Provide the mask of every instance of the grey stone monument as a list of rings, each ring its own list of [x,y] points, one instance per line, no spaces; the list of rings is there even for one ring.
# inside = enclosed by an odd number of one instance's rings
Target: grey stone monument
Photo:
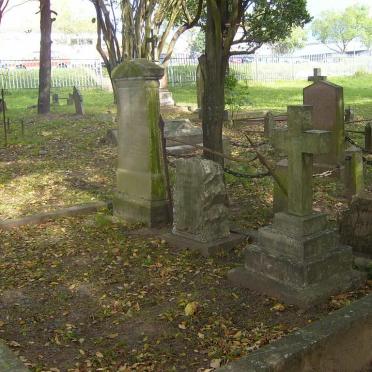
[[[332,142],[331,133],[322,130],[312,129],[311,123],[312,111],[312,106],[288,106],[288,130],[276,129],[273,138],[277,147],[288,153],[288,212],[275,213],[273,225],[259,229],[258,245],[248,246],[245,252],[245,263],[244,267],[234,269],[229,272],[229,277],[235,284],[258,290],[281,299],[287,302],[307,307],[327,299],[330,295],[349,288],[362,280],[362,275],[352,270],[352,252],[350,247],[339,245],[337,233],[328,227],[326,215],[313,212],[312,207],[312,181],[313,155],[328,152]]]
[[[327,154],[319,155],[314,158],[315,162],[322,168],[332,167],[344,164],[345,154],[345,136],[344,113],[344,106],[343,87],[328,82],[325,77],[319,76],[321,71],[318,71],[313,78],[313,84],[303,89],[303,101],[304,105],[309,105],[313,106],[313,126],[315,129],[326,130],[331,132],[332,143]]]
[[[347,149],[346,154],[345,166],[344,177],[344,191],[345,197],[351,200],[355,196],[364,193],[364,170],[363,155],[362,150],[354,146],[352,146]]]
[[[143,59],[139,59],[124,62],[115,68],[112,75],[117,93],[118,107],[118,123],[119,127],[118,140],[117,192],[114,201],[114,213],[117,217],[134,222],[142,222],[149,226],[154,226],[168,221],[168,203],[166,190],[165,171],[162,150],[161,135],[159,125],[160,106],[159,97],[159,80],[163,75],[164,69],[156,64]]]
[[[172,236],[168,236],[169,241],[181,247],[198,250],[205,256],[213,255],[219,252],[228,250],[238,243],[242,241],[242,237],[237,234],[231,234],[228,219],[229,215],[227,203],[227,197],[224,179],[224,173],[222,167],[218,164],[209,160],[197,158],[179,159],[175,162],[176,167],[174,191],[173,196],[173,225]]]
[[[164,70],[165,72],[163,76],[160,81],[159,91],[160,105],[163,106],[174,106],[175,102],[171,93],[168,87],[168,81],[166,71]]]
[[[364,193],[359,195],[354,196],[350,205],[349,209],[344,212],[340,220],[340,228],[341,242],[350,245],[353,249],[354,254],[359,255],[372,260],[372,194]]]
[[[83,97],[82,96],[79,90],[74,85],[73,90],[73,99],[75,107],[76,114],[80,115],[84,115]]]

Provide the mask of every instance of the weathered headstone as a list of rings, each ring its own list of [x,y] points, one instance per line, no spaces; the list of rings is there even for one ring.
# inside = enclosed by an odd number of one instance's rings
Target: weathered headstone
[[[344,172],[345,192],[345,197],[351,200],[353,196],[362,194],[364,191],[364,175],[363,154],[361,150],[355,146],[351,146],[346,152],[345,168]]]
[[[344,116],[344,106],[343,89],[342,87],[331,83],[323,79],[322,80],[317,74],[314,78],[314,83],[303,90],[303,99],[304,105],[309,105],[313,106],[313,127],[317,129],[330,131],[332,136],[332,144],[327,154],[315,157],[315,161],[319,166],[332,167],[343,164],[345,157],[345,139]]]
[[[267,113],[264,118],[264,137],[268,139],[271,137],[272,132],[275,127],[275,121],[274,116],[271,112],[267,112]]]
[[[368,258],[372,259],[372,195],[366,193],[354,197],[350,205],[350,208],[344,212],[340,220],[340,227],[341,243],[349,245],[353,248],[354,253],[366,256]]]
[[[67,105],[73,105],[74,103],[74,99],[73,94],[69,93],[67,99]]]
[[[164,75],[160,81],[159,93],[160,103],[161,106],[174,106],[175,104],[174,100],[168,86],[168,80],[166,70],[164,74]]]
[[[73,90],[73,102],[74,100],[76,114],[80,115],[84,115],[83,97],[78,89],[74,85]]]
[[[365,127],[365,150],[368,152],[372,153],[372,130],[371,123],[367,123]]]
[[[5,99],[4,102],[0,97],[0,112],[3,112],[5,107],[5,111],[7,111],[7,107]]]
[[[52,103],[55,105],[59,105],[59,95],[57,93],[53,93],[55,94],[52,94]]]
[[[119,142],[118,149],[117,190],[114,200],[114,214],[121,219],[136,222],[142,222],[149,226],[160,224],[168,221],[168,202],[166,192],[165,172],[162,151],[161,135],[159,125],[160,106],[159,97],[159,80],[163,75],[164,69],[156,64],[143,59],[138,59],[124,62],[115,68],[112,75],[117,93],[118,105],[118,123],[119,127],[118,138]]]
[[[202,115],[202,110],[204,91],[204,87],[205,73],[204,71],[205,67],[206,59],[205,55],[201,55],[199,58],[199,62],[197,67],[196,76],[197,97],[197,103],[199,114],[200,119]]]
[[[273,138],[277,146],[288,153],[288,212],[275,214],[273,225],[259,229],[258,245],[249,246],[246,250],[244,267],[235,269],[229,272],[229,278],[238,285],[259,290],[282,299],[287,302],[304,306],[308,306],[322,301],[332,294],[350,287],[361,281],[362,276],[352,270],[352,252],[350,247],[342,246],[338,244],[337,234],[327,226],[326,215],[312,212],[312,197],[313,155],[327,152],[331,144],[331,134],[326,131],[312,129],[311,124],[312,106],[288,106],[288,130],[276,129]]]
[[[228,216],[227,196],[224,181],[224,172],[221,166],[213,161],[197,158],[181,159],[176,160],[175,183],[173,197],[173,228],[172,232],[173,238],[169,236],[166,238],[176,245],[200,251],[203,255],[207,256],[230,249],[243,240],[240,235],[230,233]]]

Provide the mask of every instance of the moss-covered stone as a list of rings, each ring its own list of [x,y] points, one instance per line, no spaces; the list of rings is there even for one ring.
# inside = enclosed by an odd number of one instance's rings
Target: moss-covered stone
[[[120,79],[133,78],[156,79],[161,79],[164,74],[164,69],[160,66],[146,59],[135,59],[125,61],[119,65],[113,70],[112,75],[112,80]]]

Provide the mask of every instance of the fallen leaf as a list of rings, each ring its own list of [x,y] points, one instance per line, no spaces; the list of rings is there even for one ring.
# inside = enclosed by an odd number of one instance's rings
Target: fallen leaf
[[[104,357],[102,353],[100,352],[96,352],[95,354],[98,358],[102,359]]]
[[[272,306],[270,310],[273,311],[279,311],[281,312],[285,310],[285,306],[283,304],[279,303],[275,304],[273,307]]]
[[[194,301],[187,304],[184,310],[186,316],[194,316],[197,311],[199,307],[199,303]]]
[[[112,333],[114,334],[109,334],[107,337],[111,339],[114,339],[118,337],[118,333]]]
[[[219,368],[221,365],[221,359],[213,359],[212,361],[211,359],[210,367],[213,368]]]

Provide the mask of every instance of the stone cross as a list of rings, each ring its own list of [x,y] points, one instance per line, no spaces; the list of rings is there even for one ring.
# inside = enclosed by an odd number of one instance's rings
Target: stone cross
[[[330,132],[321,130],[312,129],[312,106],[288,106],[288,130],[278,129],[274,130],[272,139],[274,146],[288,154],[288,213],[299,216],[306,216],[312,214],[312,188],[313,166],[313,155],[318,154],[323,154],[329,152],[331,137]]]
[[[313,71],[313,76],[308,77],[308,81],[310,81],[314,82],[314,83],[319,81],[323,81],[327,80],[327,77],[321,75],[321,69],[319,68],[314,68]]]

